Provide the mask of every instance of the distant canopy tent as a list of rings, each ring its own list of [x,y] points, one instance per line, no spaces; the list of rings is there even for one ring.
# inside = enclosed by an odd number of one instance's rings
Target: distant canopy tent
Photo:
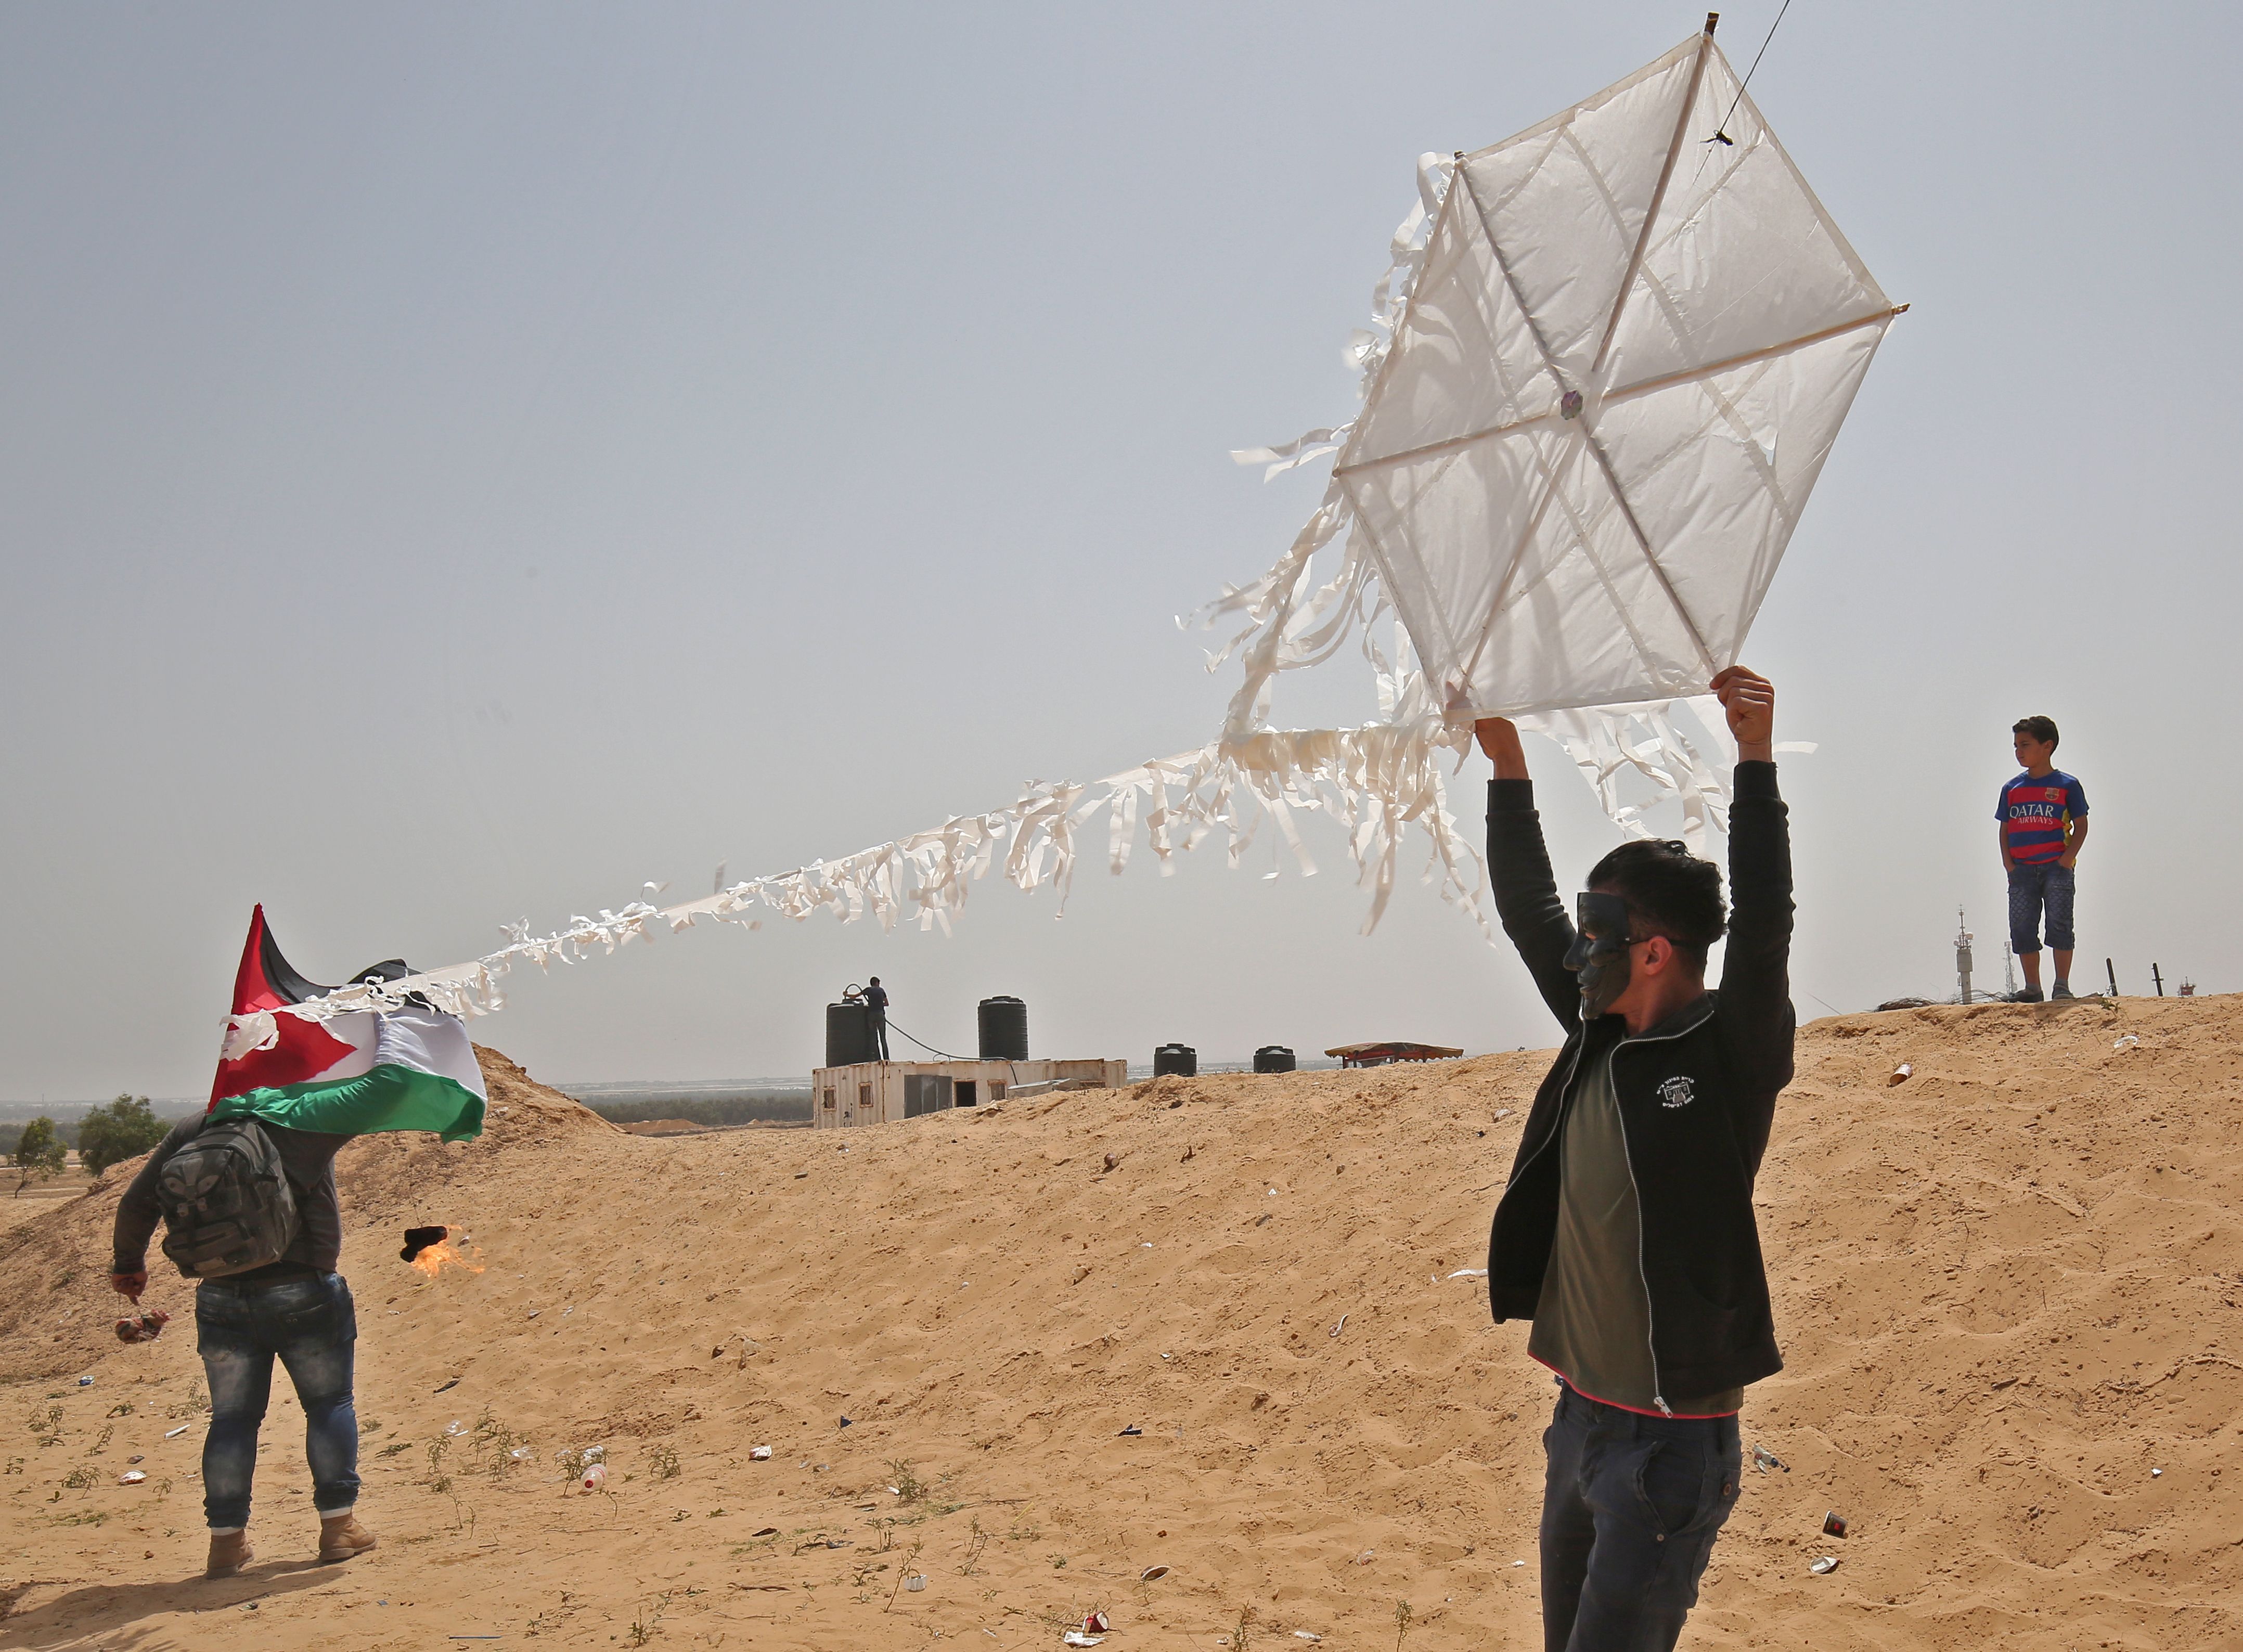
[[[280,952],[259,906],[253,913],[208,1111],[212,1118],[253,1116],[286,1127],[332,1134],[427,1129],[455,1141],[479,1135],[487,1093],[465,1025],[459,1017],[408,997],[387,1010],[357,1009],[316,1018],[287,1012],[293,1007],[326,1000],[337,990],[313,984],[296,972]],[[412,975],[402,961],[392,961],[359,973],[358,984],[390,983]]]

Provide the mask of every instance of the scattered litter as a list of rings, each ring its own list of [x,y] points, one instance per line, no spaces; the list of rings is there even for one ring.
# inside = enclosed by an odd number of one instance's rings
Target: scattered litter
[[[455,1419],[448,1424],[444,1431],[445,1435],[448,1437],[457,1437],[466,1433],[466,1426],[461,1420]]]
[[[440,1395],[458,1385],[461,1379],[456,1376],[445,1382],[431,1392]]]
[[[2112,1045],[2114,1052],[2131,1047],[2138,1047],[2139,1043],[2139,1035],[2128,1034],[2121,1036]]]
[[[1907,1081],[1913,1074],[1912,1063],[1903,1062],[1886,1080],[1888,1087],[1897,1085]]]
[[[1822,1527],[1822,1533],[1842,1539],[1847,1538],[1849,1523],[1845,1517],[1833,1510],[1827,1512]]]
[[[118,1477],[118,1484],[125,1486],[137,1485],[145,1482],[147,1478],[145,1472],[135,1469],[124,1473]]]
[[[1268,1189],[1268,1196],[1272,1197],[1276,1197],[1279,1190],[1274,1188]]]
[[[1312,1643],[1321,1642],[1322,1635],[1308,1630],[1295,1630],[1294,1637]]]
[[[1499,1121],[1511,1116],[1512,1109],[1499,1109],[1493,1116],[1494,1121]]]
[[[1353,1557],[1351,1563],[1358,1565],[1368,1565],[1375,1557],[1375,1551],[1367,1547]]]
[[[844,1428],[853,1425],[853,1419],[845,1415],[839,1419],[839,1426]]]
[[[1340,1336],[1349,1316],[1344,1313],[1337,1323],[1329,1330],[1328,1335],[1335,1338]]]
[[[541,1315],[542,1310],[532,1310],[526,1317],[529,1319],[534,1319]]]
[[[145,1456],[141,1454],[135,1454],[128,1458],[128,1463],[136,1465],[145,1460]]]
[[[1142,1426],[1133,1424],[1124,1427],[1120,1433],[1120,1437],[1133,1437],[1141,1436],[1143,1433]]]
[[[77,1380],[77,1386],[84,1387],[93,1386],[94,1377],[91,1374],[86,1374],[79,1377]]]
[[[2152,1468],[2151,1472],[2152,1477],[2155,1478],[2162,1476],[2163,1470],[2160,1468]]]
[[[166,1440],[173,1439],[185,1433],[192,1425],[183,1425],[165,1433],[163,1438]]]
[[[1156,1564],[1145,1568],[1140,1574],[1140,1581],[1149,1581],[1156,1580],[1168,1574],[1169,1568],[1166,1564]]]
[[[582,1460],[588,1464],[604,1460],[605,1445],[596,1444],[584,1448],[582,1453]]]
[[[1085,1648],[1095,1647],[1101,1644],[1103,1637],[1087,1634],[1078,1629],[1068,1629],[1062,1636],[1063,1643],[1070,1647]]]
[[[170,1321],[170,1315],[160,1310],[152,1310],[135,1317],[120,1318],[115,1323],[115,1333],[122,1343],[133,1344],[154,1340]]]
[[[767,1527],[760,1529],[751,1534],[755,1537],[762,1537],[778,1534],[778,1528],[775,1527]]]
[[[1082,1621],[1081,1628],[1086,1634],[1104,1634],[1111,1630],[1110,1622],[1102,1610],[1093,1609]]]
[[[1791,1470],[1777,1456],[1763,1446],[1756,1444],[1754,1448],[1754,1468],[1756,1473],[1766,1473],[1772,1469],[1788,1473]]]
[[[767,1445],[754,1446],[750,1453],[751,1460],[759,1461],[771,1460],[773,1454],[771,1447]]]
[[[922,1591],[926,1588],[927,1580],[925,1574],[915,1574],[906,1578],[905,1586],[907,1590],[914,1592]]]
[[[1163,1352],[1160,1357],[1164,1360],[1173,1360],[1174,1357],[1173,1353]]]
[[[568,1317],[573,1314],[573,1305],[565,1306],[562,1311],[562,1317]]]
[[[607,1471],[603,1463],[595,1462],[587,1467],[582,1477],[583,1489],[587,1492],[595,1492],[603,1488],[607,1477]]]
[[[1522,1560],[1515,1560],[1512,1564],[1514,1568],[1524,1568],[1526,1563]]]
[[[1835,1570],[1840,1563],[1836,1557],[1825,1556],[1815,1560],[1810,1565],[1809,1569],[1811,1574],[1818,1575],[1827,1574]]]
[[[1488,1271],[1485,1269],[1476,1269],[1467,1268],[1456,1271],[1447,1277],[1452,1279],[1462,1278],[1482,1278],[1486,1277]]]
[[[509,1453],[510,1460],[516,1461],[528,1461],[535,1455],[532,1448],[527,1446],[515,1447]]]

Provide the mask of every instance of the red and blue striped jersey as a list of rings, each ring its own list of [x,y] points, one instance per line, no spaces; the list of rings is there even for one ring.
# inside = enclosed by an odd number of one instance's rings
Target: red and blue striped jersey
[[[2088,815],[2088,805],[2080,781],[2067,773],[2053,770],[2039,779],[2023,772],[2002,786],[1997,801],[1997,819],[2002,823],[2004,846],[2013,864],[2033,865],[2054,862],[2063,855],[2070,820]]]

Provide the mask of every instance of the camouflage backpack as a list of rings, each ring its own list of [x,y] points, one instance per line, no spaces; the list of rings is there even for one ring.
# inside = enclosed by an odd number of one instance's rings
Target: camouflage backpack
[[[253,1118],[239,1118],[208,1124],[176,1150],[160,1171],[156,1194],[167,1227],[161,1248],[185,1276],[200,1279],[224,1278],[280,1261],[299,1230],[296,1202],[276,1145]]]

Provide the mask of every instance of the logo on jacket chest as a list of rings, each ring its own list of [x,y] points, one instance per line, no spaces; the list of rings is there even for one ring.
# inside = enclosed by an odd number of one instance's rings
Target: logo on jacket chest
[[[1687,1105],[1694,1100],[1694,1082],[1690,1076],[1674,1076],[1664,1081],[1660,1086],[1657,1092],[1662,1106],[1670,1109],[1678,1109]]]

